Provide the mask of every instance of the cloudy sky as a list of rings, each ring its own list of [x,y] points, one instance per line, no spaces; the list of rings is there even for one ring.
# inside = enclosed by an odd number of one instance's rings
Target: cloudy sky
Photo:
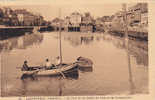
[[[8,6],[14,9],[21,8],[25,8],[30,11],[34,13],[39,13],[44,16],[44,18],[48,20],[52,20],[54,18],[59,16],[59,9],[61,9],[61,17],[62,17],[66,16],[75,11],[82,13],[86,12],[90,12],[91,14],[94,18],[106,15],[111,15],[122,9],[122,2],[107,2],[103,0],[89,0],[89,3],[88,0],[0,0],[0,6]]]

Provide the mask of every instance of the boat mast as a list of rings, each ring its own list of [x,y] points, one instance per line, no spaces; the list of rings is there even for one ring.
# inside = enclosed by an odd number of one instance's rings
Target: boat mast
[[[61,40],[61,23],[62,25],[61,20],[61,9],[59,9],[59,44],[60,48],[59,46],[60,52],[60,64],[62,64],[62,53]]]

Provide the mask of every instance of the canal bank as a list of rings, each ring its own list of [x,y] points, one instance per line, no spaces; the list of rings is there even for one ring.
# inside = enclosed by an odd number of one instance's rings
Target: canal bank
[[[2,40],[12,37],[24,35],[26,33],[32,33],[33,29],[33,27],[26,28],[22,27],[0,27],[0,40]]]
[[[148,41],[148,33],[146,32],[132,31],[128,31],[128,35],[129,39],[137,40],[144,41]],[[109,33],[116,36],[124,37],[125,35],[124,31],[110,31]]]
[[[25,35],[26,34],[30,34],[34,32],[34,31],[37,32],[37,31],[42,32],[49,31],[53,31],[53,27],[51,26],[12,26],[14,27],[8,26],[9,27],[4,26],[0,26],[0,40],[2,40],[14,37],[19,36]]]

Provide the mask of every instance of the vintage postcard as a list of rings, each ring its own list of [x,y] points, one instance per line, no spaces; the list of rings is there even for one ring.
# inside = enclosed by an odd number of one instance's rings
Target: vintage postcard
[[[0,0],[0,82],[0,100],[155,100],[155,88],[154,86],[155,80],[153,72],[155,71],[153,67],[155,63],[153,63],[153,41],[155,36],[152,34],[155,32],[153,23],[155,12],[155,1],[125,1],[117,0],[119,1],[91,0],[41,0]]]

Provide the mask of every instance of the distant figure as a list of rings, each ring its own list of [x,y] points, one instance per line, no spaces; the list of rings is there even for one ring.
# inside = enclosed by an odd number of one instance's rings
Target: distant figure
[[[29,69],[28,64],[27,66],[27,61],[24,61],[24,63],[22,69],[24,71],[28,71]]]
[[[52,63],[48,60],[50,59],[46,59],[45,68],[50,69],[52,65]]]

